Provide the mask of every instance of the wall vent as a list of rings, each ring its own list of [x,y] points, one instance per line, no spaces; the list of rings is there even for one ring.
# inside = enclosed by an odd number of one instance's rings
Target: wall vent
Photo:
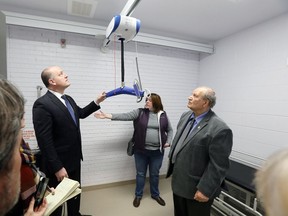
[[[67,10],[68,14],[78,16],[87,17],[91,18],[94,16],[98,2],[94,0],[68,0],[67,3]]]

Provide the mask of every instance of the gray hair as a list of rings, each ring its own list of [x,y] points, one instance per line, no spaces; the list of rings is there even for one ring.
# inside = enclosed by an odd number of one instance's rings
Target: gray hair
[[[215,106],[216,102],[216,94],[214,90],[208,87],[199,87],[203,89],[202,93],[203,92],[202,98],[203,97],[205,100],[206,98],[209,102],[210,108],[213,108]]]
[[[9,163],[11,159],[17,143],[17,139],[21,128],[21,121],[24,115],[24,102],[25,104],[24,98],[17,88],[12,84],[8,81],[4,79],[0,79],[0,174],[9,170],[12,165],[13,164]]]

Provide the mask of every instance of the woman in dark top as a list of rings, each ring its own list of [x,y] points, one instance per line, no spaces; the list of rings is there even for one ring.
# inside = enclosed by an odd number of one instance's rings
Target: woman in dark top
[[[164,111],[160,96],[152,92],[146,99],[145,108],[141,108],[125,113],[112,114],[100,112],[95,112],[95,117],[101,119],[109,119],[117,121],[134,121],[134,132],[133,139],[135,143],[134,150],[134,156],[136,167],[136,182],[135,197],[133,201],[134,207],[139,207],[141,199],[143,195],[143,191],[145,183],[147,169],[149,166],[149,177],[151,197],[157,201],[160,205],[165,206],[165,201],[161,198],[158,186],[159,184],[159,172],[162,165],[164,152],[164,148],[169,147],[172,140],[173,130],[170,122],[165,111]]]

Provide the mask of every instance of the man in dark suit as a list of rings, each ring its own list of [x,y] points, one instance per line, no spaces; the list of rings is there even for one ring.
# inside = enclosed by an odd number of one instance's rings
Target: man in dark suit
[[[70,86],[67,74],[58,66],[52,66],[42,70],[41,77],[44,84],[48,89],[47,93],[36,100],[33,106],[33,120],[34,128],[38,144],[41,151],[42,161],[42,169],[50,180],[49,183],[51,187],[56,187],[65,176],[80,182],[81,166],[80,161],[83,159],[79,119],[85,118],[100,108],[99,104],[105,99],[105,93],[103,93],[94,101],[93,101],[83,108],[80,108],[70,96],[64,94],[65,89]],[[80,205],[80,195],[67,202],[68,214],[70,216],[82,215],[79,213]],[[53,215],[61,215],[62,208],[58,208]],[[62,95],[66,96],[64,99]]]
[[[174,208],[174,216],[210,216],[211,206],[215,197],[220,194],[222,184],[229,166],[229,156],[231,152],[233,140],[231,129],[210,109],[215,105],[216,101],[215,93],[211,88],[205,87],[199,87],[194,90],[188,100],[188,107],[191,111],[183,113],[177,125],[177,132],[173,140],[169,155],[169,166],[167,176],[168,178],[172,173],[172,185]]]

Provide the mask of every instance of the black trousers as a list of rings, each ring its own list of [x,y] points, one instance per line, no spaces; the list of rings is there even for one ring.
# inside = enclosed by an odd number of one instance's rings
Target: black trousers
[[[210,216],[211,207],[213,203],[213,200],[209,200],[208,202],[199,202],[193,199],[188,199],[178,196],[177,195],[173,193],[174,211],[174,216]]]
[[[80,198],[81,198],[80,194],[67,201],[68,216],[80,216],[81,214],[79,213],[80,207]],[[70,179],[77,180],[80,184],[81,182],[81,170],[80,161],[79,163],[79,168],[74,170],[73,172],[69,172],[68,175]],[[52,187],[56,188],[56,187],[59,183],[55,175],[51,176],[49,176],[49,185]],[[50,215],[53,216],[61,216],[62,214],[62,206],[58,208]]]

